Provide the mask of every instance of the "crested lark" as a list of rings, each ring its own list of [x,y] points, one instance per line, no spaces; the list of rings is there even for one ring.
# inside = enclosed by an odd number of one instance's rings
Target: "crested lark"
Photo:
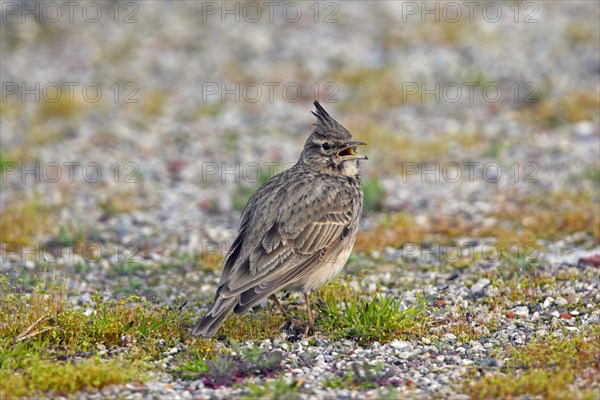
[[[231,312],[242,313],[269,296],[283,310],[275,294],[284,289],[300,290],[304,293],[308,314],[307,333],[314,323],[309,297],[311,291],[334,278],[343,268],[351,252],[356,237],[363,201],[358,160],[367,160],[366,156],[356,154],[356,146],[366,144],[354,140],[350,133],[338,123],[315,100],[317,122],[313,132],[308,138],[298,161],[294,166],[273,177],[253,194],[244,210],[238,234],[227,255],[217,291],[211,308],[193,330],[191,335],[212,336]]]

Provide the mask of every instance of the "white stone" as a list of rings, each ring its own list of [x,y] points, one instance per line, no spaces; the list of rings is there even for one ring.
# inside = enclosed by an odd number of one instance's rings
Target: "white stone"
[[[546,309],[547,308],[554,302],[554,298],[550,297],[547,297],[544,301],[542,305],[542,308]]]
[[[568,302],[565,298],[561,297],[558,297],[555,302],[557,305],[561,307],[567,305],[568,303]]]
[[[589,323],[595,323],[600,322],[600,315],[596,314],[594,314],[589,317],[587,321]]]
[[[480,351],[484,350],[484,348],[482,344],[480,342],[476,341],[470,341],[469,343],[472,349],[473,350]]]
[[[486,278],[483,278],[481,279],[471,287],[471,292],[473,293],[477,293],[479,292],[489,285],[491,282],[490,280]]]
[[[581,138],[586,138],[591,136],[595,133],[596,129],[593,123],[589,121],[579,121],[574,127],[574,134],[577,136]]]
[[[520,307],[516,307],[514,310],[515,315],[519,317],[527,317],[529,314],[529,310],[527,306],[518,306]]]
[[[456,335],[455,335],[451,333],[446,333],[442,338],[443,341],[456,341],[457,339]]]
[[[412,344],[411,343],[407,341],[403,341],[395,339],[389,343],[390,347],[400,350],[407,350],[411,348],[412,346]]]

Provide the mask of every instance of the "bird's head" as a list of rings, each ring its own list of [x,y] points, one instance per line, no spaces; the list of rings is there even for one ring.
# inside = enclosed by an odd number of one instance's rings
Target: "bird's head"
[[[367,156],[357,154],[356,147],[366,143],[354,140],[351,134],[341,125],[331,117],[317,101],[315,101],[316,112],[312,113],[318,118],[313,132],[306,141],[300,160],[317,171],[333,175],[355,177],[359,175],[359,165],[358,160],[368,160]]]

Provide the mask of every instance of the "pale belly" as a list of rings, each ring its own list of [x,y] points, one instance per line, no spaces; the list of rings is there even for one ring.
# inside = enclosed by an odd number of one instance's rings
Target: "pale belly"
[[[341,272],[347,261],[352,251],[354,240],[350,239],[343,250],[335,258],[323,260],[321,264],[315,268],[313,270],[309,275],[290,287],[291,288],[302,291],[304,293],[311,292],[324,284],[332,280]]]
[[[328,262],[325,262],[322,268],[317,268],[308,276],[306,278],[303,283],[303,292],[307,292],[312,291],[324,284],[332,280],[341,272],[347,261],[352,251],[352,246],[348,246],[337,258],[337,260],[332,260]]]

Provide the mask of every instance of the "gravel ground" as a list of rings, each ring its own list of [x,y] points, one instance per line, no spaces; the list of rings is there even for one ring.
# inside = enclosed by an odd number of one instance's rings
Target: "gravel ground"
[[[443,271],[422,265],[405,266],[400,270],[394,262],[395,256],[390,253],[388,261],[379,260],[380,269],[391,266],[395,267],[390,272],[381,273],[373,272],[361,280],[345,278],[349,285],[364,293],[374,295],[377,289],[389,296],[403,296],[408,304],[414,303],[417,295],[423,291],[431,298],[444,301],[444,305],[430,315],[443,331],[448,331],[459,322],[459,315],[470,314],[469,327],[477,339],[469,340],[449,332],[442,335],[439,340],[431,340],[428,336],[410,340],[394,339],[382,345],[378,342],[363,347],[351,340],[332,340],[327,335],[315,334],[309,341],[283,333],[262,341],[248,340],[241,344],[241,349],[257,346],[261,349],[280,352],[282,356],[281,366],[285,380],[289,382],[302,382],[300,393],[303,398],[380,398],[388,396],[392,398],[435,398],[468,399],[455,384],[470,376],[475,379],[486,372],[501,371],[511,356],[499,356],[498,349],[523,345],[544,337],[567,338],[600,323],[600,289],[597,266],[572,264],[567,258],[538,268],[536,273],[542,276],[559,276],[563,274],[574,277],[535,295],[544,301],[533,303],[505,301],[503,293],[481,274],[499,268],[497,263],[478,262],[460,270]],[[130,399],[155,398],[228,398],[251,394],[245,386],[249,383],[264,384],[265,377],[249,378],[242,387],[215,387],[203,377],[196,379],[183,379],[176,377],[178,353],[185,352],[186,345],[181,343],[176,347],[165,349],[164,358],[155,362],[158,368],[157,379],[140,385],[109,386],[98,392],[79,396],[83,399],[124,398]],[[374,367],[379,364],[379,369],[375,376],[383,387],[370,389],[330,388],[325,382],[338,378]],[[491,307],[486,298],[503,302],[500,308]],[[231,352],[226,344],[219,342],[218,347]],[[78,287],[87,287],[94,282],[80,282]],[[589,389],[600,390],[597,380]],[[598,254],[599,247],[587,254]],[[411,289],[399,288],[400,282]],[[106,282],[105,277],[99,277],[99,282]],[[493,321],[494,329],[487,328]],[[168,297],[157,295],[161,299]]]
[[[598,2],[536,2],[508,3],[476,3],[472,21],[464,4],[457,3],[462,14],[456,21],[445,3],[435,3],[438,15],[425,14],[422,2],[320,2],[318,16],[311,1],[276,7],[271,23],[265,3],[259,20],[253,24],[253,3],[237,3],[238,13],[222,15],[224,2],[145,2],[98,3],[101,15],[96,23],[92,8],[76,7],[72,23],[65,8],[58,19],[40,2],[40,20],[21,15],[26,2],[3,2],[1,47],[3,92],[0,142],[3,177],[0,204],[4,226],[0,272],[14,279],[43,274],[48,265],[68,276],[69,289],[80,294],[71,301],[77,306],[88,305],[95,290],[108,299],[136,293],[160,305],[178,305],[182,298],[203,313],[218,283],[218,271],[200,266],[205,260],[198,254],[225,251],[235,235],[241,206],[257,184],[256,166],[263,172],[295,162],[312,123],[311,103],[316,98],[359,139],[369,141],[363,179],[381,182],[380,207],[365,214],[360,232],[368,232],[395,212],[414,217],[418,227],[456,219],[491,229],[506,226],[501,214],[511,199],[552,198],[550,194],[592,193],[590,208],[598,207],[600,53],[598,49],[600,10]],[[459,383],[491,371],[502,371],[508,359],[498,355],[498,348],[524,345],[545,335],[575,335],[600,324],[599,241],[592,231],[599,222],[594,213],[589,229],[515,245],[535,245],[535,267],[508,267],[500,256],[489,260],[474,259],[460,268],[443,261],[443,253],[428,260],[431,248],[419,242],[418,251],[407,251],[405,238],[398,237],[395,245],[358,253],[349,263],[343,281],[365,294],[385,293],[413,306],[420,292],[444,305],[428,312],[441,329],[452,328],[452,315],[468,315],[475,339],[467,340],[449,332],[438,339],[404,338],[363,346],[352,340],[336,340],[318,331],[310,342],[285,332],[266,340],[241,343],[282,353],[281,370],[286,382],[299,382],[301,398],[468,398]],[[158,361],[153,380],[74,394],[81,399],[118,398],[233,398],[251,394],[245,386],[212,387],[203,380],[180,379],[174,372],[187,343],[181,343]],[[508,300],[487,276],[496,273],[501,278],[540,276],[557,281],[526,302]],[[379,388],[330,388],[324,382],[366,371],[363,362],[378,368]],[[100,248],[100,257],[86,257],[59,243],[84,239]],[[74,101],[53,98],[54,83],[74,83]],[[441,174],[448,163],[459,163],[464,174],[457,181]],[[459,235],[457,241],[481,247],[495,238]],[[143,269],[123,272],[115,269],[131,256],[145,265]],[[423,175],[423,163],[441,163],[435,175]],[[472,180],[466,178],[468,162],[477,162]],[[503,91],[500,97],[479,89],[484,86]],[[265,376],[255,376],[246,382],[264,383]],[[303,11],[297,22],[290,6]],[[53,181],[56,164],[63,176]],[[25,173],[38,163],[40,173]],[[102,92],[97,101],[92,93],[98,86]],[[470,101],[468,87],[477,84]],[[263,94],[254,102],[257,86]],[[502,305],[492,308],[490,298]]]

